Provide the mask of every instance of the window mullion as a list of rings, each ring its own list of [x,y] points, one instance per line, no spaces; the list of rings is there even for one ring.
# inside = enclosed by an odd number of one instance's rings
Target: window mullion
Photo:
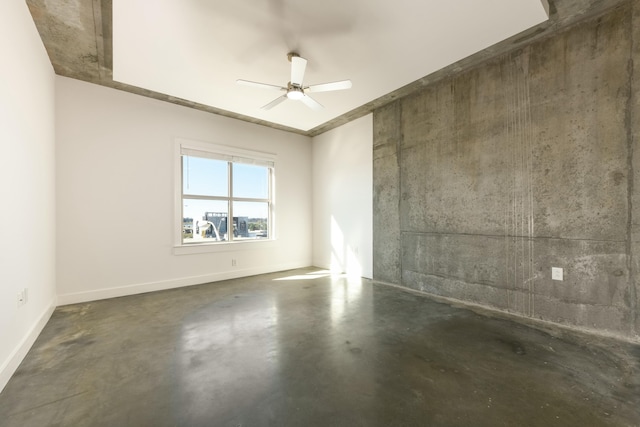
[[[274,184],[273,179],[274,169],[269,167],[268,178],[268,200],[267,205],[268,209],[267,214],[268,215],[267,222],[267,232],[269,237],[273,239],[273,232],[274,228],[273,219],[274,221],[273,214],[273,198]]]
[[[237,198],[233,198],[233,201],[238,202],[257,202],[268,203],[269,201],[269,199],[265,199],[249,198],[243,198],[239,197]]]
[[[223,201],[228,201],[229,197],[215,196],[194,195],[185,195],[187,196],[183,196],[183,200],[186,199],[202,200]]]
[[[180,155],[180,216],[180,223],[179,227],[180,231],[180,241],[183,245],[185,241],[184,230],[185,224],[184,209],[184,177],[185,179],[184,172],[184,157]]]
[[[233,241],[234,239],[233,226],[234,228],[233,211],[233,163],[228,161],[228,186],[229,184],[228,193],[228,208],[229,216],[227,224],[227,233],[229,241]]]

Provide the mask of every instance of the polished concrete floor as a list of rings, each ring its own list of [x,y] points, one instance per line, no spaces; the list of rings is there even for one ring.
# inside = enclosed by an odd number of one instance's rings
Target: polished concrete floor
[[[640,426],[640,346],[564,333],[546,333],[504,320],[488,318],[463,309],[437,303],[422,296],[368,281],[334,277],[312,268],[59,308],[0,397],[0,426],[478,426]]]

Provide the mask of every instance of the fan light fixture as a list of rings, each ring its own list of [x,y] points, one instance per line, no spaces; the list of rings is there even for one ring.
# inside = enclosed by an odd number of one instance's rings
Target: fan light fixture
[[[295,100],[299,100],[303,98],[305,96],[301,88],[295,87],[291,87],[293,88],[289,89],[286,95],[288,99]]]

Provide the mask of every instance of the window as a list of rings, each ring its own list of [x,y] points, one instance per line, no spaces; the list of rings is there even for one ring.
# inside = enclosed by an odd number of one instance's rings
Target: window
[[[273,182],[275,161],[272,155],[210,144],[179,141],[180,194],[180,245],[211,243],[268,240],[273,237]]]

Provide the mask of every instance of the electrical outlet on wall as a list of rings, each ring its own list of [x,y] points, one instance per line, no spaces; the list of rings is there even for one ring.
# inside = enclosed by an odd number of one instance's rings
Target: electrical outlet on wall
[[[563,268],[553,267],[552,268],[552,280],[559,281],[563,281]]]
[[[17,293],[17,303],[18,307],[20,307],[24,305],[28,302],[28,288],[24,288],[24,289]]]
[[[231,265],[235,267],[236,265],[236,259],[232,259],[231,261]]]

